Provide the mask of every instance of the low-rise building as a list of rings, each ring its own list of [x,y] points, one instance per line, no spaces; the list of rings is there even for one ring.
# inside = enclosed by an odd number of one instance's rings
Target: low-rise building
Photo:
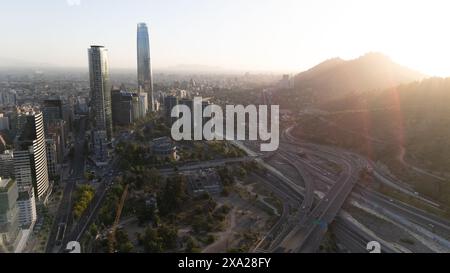
[[[188,183],[188,189],[189,193],[193,196],[198,196],[207,193],[210,195],[216,195],[222,193],[223,188],[220,177],[217,172],[213,169],[204,169],[206,170],[194,171],[185,173]]]
[[[162,138],[153,139],[150,144],[151,153],[159,159],[162,160],[169,159],[173,160],[177,160],[178,159],[177,152],[177,148],[172,140],[168,137],[160,137]]]

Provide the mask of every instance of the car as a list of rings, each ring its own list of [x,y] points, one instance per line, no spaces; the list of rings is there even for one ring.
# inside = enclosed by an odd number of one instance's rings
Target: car
[[[328,202],[330,200],[327,198],[323,201]]]
[[[305,210],[306,208],[306,206],[304,206],[303,205],[302,210]]]
[[[394,200],[392,199],[388,200],[391,202],[394,202]]]

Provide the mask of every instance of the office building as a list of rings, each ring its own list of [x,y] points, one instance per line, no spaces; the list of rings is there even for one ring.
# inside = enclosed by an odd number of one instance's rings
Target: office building
[[[113,117],[112,115],[114,125],[119,126],[126,126],[130,125],[133,121],[133,101],[132,103],[133,98],[132,93],[123,90],[117,89],[113,89],[111,94],[112,102],[112,111]]]
[[[175,96],[170,95],[165,97],[164,98],[164,108],[166,120],[168,121],[171,126],[176,119],[177,118],[172,118],[171,115],[172,108],[178,105],[178,98]]]
[[[150,110],[154,111],[153,81],[152,77],[152,73],[150,53],[150,43],[148,29],[147,25],[144,23],[139,23],[137,27],[137,59],[138,81],[138,86],[144,89],[144,90],[148,95],[148,102]]]

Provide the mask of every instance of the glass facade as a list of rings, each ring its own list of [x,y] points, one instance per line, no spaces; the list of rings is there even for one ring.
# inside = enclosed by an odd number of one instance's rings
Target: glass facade
[[[139,23],[137,29],[137,58],[138,78],[138,82],[139,86],[143,88],[148,95],[148,102],[150,107],[153,112],[154,110],[153,84],[152,78],[152,74],[150,52],[150,46],[148,30],[146,23]]]
[[[91,102],[91,116],[96,130],[102,130],[106,131],[108,140],[112,140],[112,121],[111,98],[111,88],[109,76],[109,71],[107,55],[107,49],[101,46],[93,46],[88,50],[89,60],[90,84],[91,94],[90,92]]]

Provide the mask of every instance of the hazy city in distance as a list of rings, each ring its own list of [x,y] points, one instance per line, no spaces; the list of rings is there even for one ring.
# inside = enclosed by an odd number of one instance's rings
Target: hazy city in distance
[[[450,7],[446,1],[343,1],[258,0],[238,1],[177,0],[169,1],[50,0],[36,1],[18,0],[0,4],[0,32],[5,41],[0,44],[0,253],[177,253],[177,268],[214,269],[214,256],[187,256],[193,253],[249,254],[248,266],[258,269],[273,268],[273,253],[450,253],[450,78],[450,39],[446,35],[450,21],[446,13]],[[245,259],[238,255],[231,265],[244,268]],[[274,149],[262,149],[270,143]]]

